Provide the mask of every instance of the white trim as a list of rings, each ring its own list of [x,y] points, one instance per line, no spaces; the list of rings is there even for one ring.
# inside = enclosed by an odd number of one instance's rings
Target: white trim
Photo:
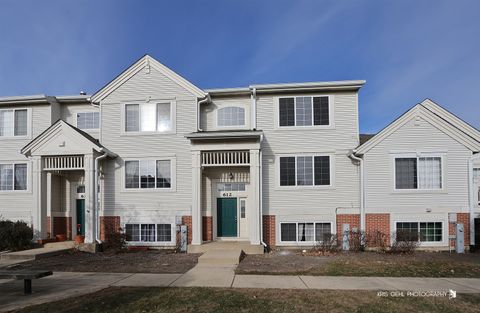
[[[300,220],[296,219],[291,221],[283,220],[277,222],[278,231],[277,232],[277,242],[282,246],[311,246],[320,241],[315,241],[316,233],[316,223],[326,224],[330,224],[330,233],[334,235],[336,234],[335,222],[331,220]],[[314,228],[313,232],[314,236],[314,241],[298,241],[298,224],[303,224],[306,223],[314,223]],[[281,241],[281,224],[296,224],[296,230],[295,237],[296,237],[295,241]]]
[[[28,140],[32,139],[32,130],[33,126],[32,113],[32,108],[26,107],[11,107],[9,108],[1,108],[0,111],[14,111],[13,118],[13,132],[14,134],[15,126],[15,111],[26,110],[27,112],[27,133],[26,135],[16,136],[15,135],[11,136],[0,136],[0,140],[23,140],[27,139]]]
[[[27,187],[26,185],[26,190],[14,190],[16,189],[8,190],[0,190],[0,194],[19,194],[32,193],[31,186],[33,172],[32,174],[32,162],[27,160],[23,161],[14,161],[0,160],[0,165],[12,165],[13,167],[13,173],[12,177],[13,181],[13,189],[15,186],[15,164],[26,164],[27,166],[26,181]]]
[[[247,128],[247,110],[245,106],[239,105],[224,105],[226,106],[217,107],[217,109],[215,109],[215,129],[243,129]],[[221,110],[227,109],[228,108],[238,108],[243,109],[244,113],[244,123],[240,125],[231,125],[223,126],[219,125],[218,112]]]
[[[73,112],[75,117],[74,119],[75,121],[75,127],[82,130],[82,131],[89,132],[98,132],[101,128],[101,115],[100,111],[96,110],[83,110],[81,111],[77,111]],[[100,116],[98,116],[98,121],[99,127],[97,128],[89,128],[83,129],[78,126],[78,114],[85,114],[87,113],[96,113]]]
[[[121,104],[121,128],[120,132],[121,136],[133,136],[156,135],[167,135],[176,134],[176,109],[177,103],[175,99],[170,98],[168,99],[153,99],[148,102],[144,101],[139,101],[137,102],[133,101],[129,102],[125,102]],[[150,103],[155,103],[156,105],[164,103],[170,103],[170,116],[171,130],[165,131],[126,131],[126,115],[125,109],[126,105],[139,105],[139,128],[141,127],[140,122],[140,106],[143,104],[148,104]],[[156,108],[156,121],[158,118],[157,106]]]
[[[444,246],[448,245],[448,236],[445,235],[449,233],[448,224],[448,217],[446,221],[441,219],[435,218],[430,218],[426,217],[424,218],[409,218],[392,220],[393,225],[392,226],[393,231],[391,235],[392,242],[397,239],[395,237],[397,230],[397,223],[417,223],[419,235],[419,239],[418,240],[420,247],[435,247]],[[420,241],[420,223],[442,223],[442,241]]]
[[[126,224],[135,225],[139,225],[139,233],[138,235],[141,240],[141,224],[155,225],[155,241],[126,241],[127,245],[132,246],[176,246],[176,223],[161,222],[157,222],[149,221],[147,222],[128,222],[122,223],[123,228],[126,235]],[[157,237],[157,230],[158,224],[163,224],[171,226],[170,231],[171,241],[156,241]]]
[[[121,192],[125,192],[127,193],[131,192],[135,193],[150,192],[176,192],[176,157],[166,156],[158,156],[160,157],[155,157],[147,158],[149,157],[129,158],[124,158],[123,163],[121,167],[122,183],[122,188]],[[125,163],[128,161],[155,161],[155,165],[157,161],[170,161],[171,184],[170,188],[157,188],[155,179],[155,188],[140,188],[140,184],[138,188],[126,188],[126,180]],[[139,171],[139,184],[141,177]]]
[[[326,129],[335,129],[335,124],[334,117],[335,117],[333,104],[335,100],[335,96],[332,94],[313,94],[315,95],[308,94],[304,95],[298,94],[293,95],[289,95],[274,97],[273,102],[275,106],[274,113],[274,130],[303,130]],[[312,125],[302,126],[296,126],[296,111],[297,103],[295,99],[299,97],[312,97]],[[314,125],[313,97],[327,97],[329,102],[329,125]],[[294,108],[295,126],[280,126],[280,105],[279,100],[282,98],[294,98]]]

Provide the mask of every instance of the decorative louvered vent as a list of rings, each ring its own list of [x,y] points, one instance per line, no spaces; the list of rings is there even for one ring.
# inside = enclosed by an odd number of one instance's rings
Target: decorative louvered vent
[[[74,156],[50,156],[44,157],[43,168],[45,170],[69,170],[84,169],[84,159],[83,155],[76,155]]]
[[[250,166],[250,155],[249,151],[215,151],[213,152],[202,152],[202,166],[223,166],[227,165],[232,166]]]

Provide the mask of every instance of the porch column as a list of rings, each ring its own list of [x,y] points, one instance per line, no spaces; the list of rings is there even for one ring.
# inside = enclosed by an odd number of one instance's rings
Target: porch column
[[[94,161],[93,154],[87,154],[84,156],[85,194],[85,243],[95,243],[94,220],[94,192],[95,188],[94,183]]]
[[[252,189],[252,203],[250,215],[250,241],[252,245],[256,245],[260,244],[260,226],[261,221],[260,210],[260,172],[261,168],[260,159],[260,154],[258,149],[251,149],[250,152],[250,177]]]
[[[45,189],[44,185],[44,174],[42,170],[42,160],[41,156],[36,156],[31,158],[32,162],[32,190],[33,194],[32,215],[31,222],[32,222],[34,237],[35,240],[41,239],[45,239],[47,231],[46,222],[45,197],[42,195]]]
[[[50,233],[50,237],[54,237],[53,228],[53,224],[54,222],[52,214],[52,176],[51,172],[47,172],[46,175],[46,214],[47,218],[50,218],[50,222],[47,226],[47,233]]]
[[[192,154],[192,240],[191,245],[200,245],[202,242],[202,231],[201,208],[201,179],[202,175],[201,162],[201,151],[193,151]]]

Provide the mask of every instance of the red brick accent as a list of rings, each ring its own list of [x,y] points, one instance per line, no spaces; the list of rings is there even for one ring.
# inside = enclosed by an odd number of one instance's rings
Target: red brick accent
[[[468,213],[457,213],[457,223],[463,224],[464,226],[464,243],[465,247],[469,246],[470,244],[470,214]],[[454,223],[449,223],[449,235],[456,235]],[[454,247],[455,245],[455,240],[452,239],[449,244]]]
[[[387,243],[389,246],[390,242],[390,213],[384,213],[382,214],[366,214],[365,218],[366,220],[365,230],[367,235],[373,235],[378,231],[386,235]]]
[[[276,243],[275,226],[275,215],[263,215],[263,240],[267,245],[271,247],[275,247]]]
[[[202,237],[203,241],[212,241],[213,239],[213,227],[212,216],[202,216]]]
[[[190,244],[191,244],[192,238],[192,217],[190,216],[182,216],[182,224],[186,225],[187,227],[187,243]]]
[[[57,235],[66,235],[68,239],[72,239],[72,217],[53,217],[53,234],[50,236],[54,237]]]
[[[51,220],[50,216],[47,216],[46,219],[46,224],[47,234],[47,238],[51,238],[55,236],[51,233]]]
[[[101,216],[100,219],[100,240],[105,241],[108,236],[108,235],[112,234],[119,233],[121,229],[120,218],[119,216]]]
[[[342,238],[343,237],[342,230],[342,225],[345,224],[349,224],[350,226],[350,230],[354,230],[352,229],[355,228],[360,229],[360,215],[358,214],[337,214],[336,219],[337,219],[336,224],[337,222],[337,234],[338,238]]]

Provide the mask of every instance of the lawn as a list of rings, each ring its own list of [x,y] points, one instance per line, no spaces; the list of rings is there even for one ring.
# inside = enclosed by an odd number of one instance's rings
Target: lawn
[[[267,274],[296,275],[294,274],[329,276],[368,276],[391,277],[449,277],[480,278],[480,254],[457,254],[445,252],[416,252],[412,255],[400,254],[386,254],[373,252],[341,253],[329,256],[318,256],[304,255],[300,252],[291,252],[287,255],[285,251],[262,255],[249,255],[244,258],[236,270],[236,274]]]
[[[168,250],[127,251],[115,253],[114,251],[97,253],[93,254],[74,250],[63,254],[26,262],[15,265],[13,269],[46,269],[56,271],[81,272],[102,272],[125,273],[184,273],[195,266],[200,254],[183,254]]]
[[[109,288],[93,294],[29,307],[16,312],[122,312],[248,312],[395,312],[460,312],[464,313],[477,312],[480,305],[480,295],[469,295],[461,294],[450,300],[446,297],[428,297],[424,298],[408,297],[379,297],[376,292],[358,291],[283,290],[273,289],[224,289],[202,288]]]

